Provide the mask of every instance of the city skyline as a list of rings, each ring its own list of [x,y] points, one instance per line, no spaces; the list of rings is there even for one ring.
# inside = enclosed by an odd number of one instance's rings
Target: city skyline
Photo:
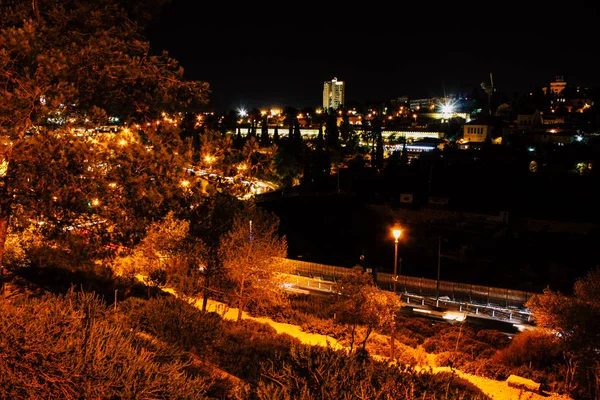
[[[564,75],[569,83],[586,87],[597,86],[598,80],[594,67],[597,57],[590,46],[598,6],[587,5],[556,11],[542,7],[537,9],[530,5],[505,4],[486,13],[474,6],[465,5],[461,11],[451,7],[428,9],[413,4],[400,14],[386,13],[372,7],[355,15],[348,10],[332,10],[297,7],[293,13],[283,14],[280,9],[241,6],[234,12],[219,4],[202,6],[180,0],[173,0],[163,11],[149,30],[149,37],[155,50],[166,50],[181,62],[187,78],[203,80],[212,86],[207,107],[217,110],[282,105],[300,107],[320,105],[323,82],[335,77],[347,83],[346,102],[384,101],[402,96],[417,98],[441,96],[445,93],[470,92],[488,80],[491,72],[499,92],[526,94],[533,87],[545,86],[555,75]],[[336,11],[335,21],[327,22],[319,16]],[[416,16],[408,19],[404,15]]]

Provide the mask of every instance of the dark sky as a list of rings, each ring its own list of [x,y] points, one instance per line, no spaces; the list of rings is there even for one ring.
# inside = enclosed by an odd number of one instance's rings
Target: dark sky
[[[498,90],[510,94],[527,92],[533,85],[544,86],[555,74],[563,74],[569,83],[588,87],[600,85],[598,58],[600,43],[598,6],[590,2],[561,2],[557,7],[548,2],[533,5],[530,1],[457,3],[441,7],[437,1],[421,1],[419,5],[390,5],[365,2],[361,9],[342,2],[339,7],[282,2],[272,5],[254,2],[238,5],[230,1],[214,1],[210,4],[196,0],[172,0],[149,30],[148,37],[156,50],[165,49],[183,65],[187,78],[210,82],[212,92],[208,107],[218,111],[241,107],[296,106],[320,106],[324,81],[335,77],[346,82],[346,102],[353,100],[360,102],[386,100],[404,95],[414,98],[437,96],[458,91],[469,93],[488,80],[491,71]]]

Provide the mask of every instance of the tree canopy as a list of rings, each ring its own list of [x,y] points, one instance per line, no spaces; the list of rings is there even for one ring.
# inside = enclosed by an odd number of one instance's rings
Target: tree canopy
[[[190,148],[179,137],[179,125],[187,108],[205,102],[209,91],[206,82],[185,82],[180,64],[165,53],[153,55],[150,45],[142,36],[143,23],[147,22],[148,10],[160,3],[155,1],[145,5],[130,1],[122,5],[103,0],[75,1],[33,0],[33,2],[3,1],[0,25],[0,263],[9,221],[15,228],[32,223],[45,225],[55,232],[67,232],[76,228],[99,229],[112,234],[111,240],[136,240],[136,230],[131,225],[153,221],[192,195],[201,194],[200,180],[188,179],[182,167],[191,156]]]
[[[228,277],[232,283],[234,298],[238,305],[238,322],[241,318],[243,311],[249,302],[267,302],[273,298],[279,299],[282,292],[279,280],[279,273],[284,271],[283,258],[287,256],[287,245],[285,237],[280,237],[278,233],[279,221],[275,215],[249,204],[246,209],[238,213],[234,219],[232,228],[222,239],[219,253]]]
[[[598,317],[600,313],[600,268],[597,267],[575,283],[572,295],[567,295],[547,289],[540,295],[534,295],[526,305],[531,309],[537,325],[550,330],[556,334],[564,352],[568,370],[566,379],[567,387],[571,392],[582,394],[591,398],[600,394],[600,362],[598,356],[598,349],[600,349],[600,321]]]

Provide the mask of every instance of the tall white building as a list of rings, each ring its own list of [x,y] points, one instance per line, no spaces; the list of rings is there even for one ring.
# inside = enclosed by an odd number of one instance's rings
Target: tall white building
[[[333,80],[324,82],[323,97],[323,109],[327,110],[330,108],[336,109],[344,104],[344,81],[338,81],[337,78],[333,78]]]

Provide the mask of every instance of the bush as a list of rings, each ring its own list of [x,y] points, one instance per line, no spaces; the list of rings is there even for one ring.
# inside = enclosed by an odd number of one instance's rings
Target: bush
[[[398,343],[396,351],[397,352],[396,357],[398,365],[405,365],[413,367],[427,365],[427,357],[425,353],[420,346],[413,348],[400,343]]]
[[[424,318],[400,316],[397,320],[396,327],[396,337],[403,343],[412,347],[417,347],[417,345],[423,344],[427,338],[434,336],[437,331],[446,324],[439,324],[428,319]]]
[[[0,355],[0,384],[3,398],[171,398],[191,399],[203,398],[209,385],[203,378],[191,377],[186,371],[191,361],[182,353],[161,347],[156,353],[142,344],[135,332],[125,327],[109,313],[102,302],[94,295],[71,291],[64,296],[47,296],[41,299],[25,299],[19,305],[0,301]],[[164,352],[171,355],[167,360],[163,356]]]
[[[461,371],[468,373],[485,377],[496,380],[506,380],[511,373],[511,369],[503,365],[494,362],[489,359],[473,359],[475,360],[466,363],[461,367]]]
[[[295,346],[290,350],[289,357],[262,364],[263,377],[257,389],[257,399],[287,398],[302,399],[339,399],[360,398],[427,399],[449,398],[458,399],[488,399],[477,388],[452,374],[433,374],[426,372],[418,372],[409,366],[395,367],[383,362],[376,362],[365,356],[360,352],[352,356],[347,356],[345,352],[324,348],[301,346]]]
[[[430,353],[457,352],[463,353],[466,359],[485,358],[490,358],[496,353],[496,349],[505,345],[505,340],[498,335],[506,336],[501,333],[494,331],[478,330],[468,325],[459,326],[451,325],[444,327],[440,327],[439,333],[430,338],[426,339],[422,346]]]
[[[485,343],[489,345],[495,349],[500,349],[504,348],[510,344],[511,340],[508,336],[501,332],[496,330],[482,329],[476,332],[476,339],[481,342]]]
[[[454,368],[460,368],[468,362],[472,361],[472,358],[468,355],[461,352],[450,351],[438,353],[435,357],[435,361],[437,366],[448,366]]]
[[[260,370],[257,366],[263,361],[275,358],[280,354],[286,354],[292,346],[298,344],[298,340],[288,335],[278,333],[270,326],[249,320],[244,320],[239,324],[226,321],[221,327],[222,329],[218,339],[213,344],[215,351],[213,362],[229,373],[234,375],[252,384],[258,383],[260,376]]]
[[[191,351],[198,355],[206,358],[210,356],[213,350],[213,343],[220,334],[221,317],[215,313],[203,313],[185,301],[171,296],[153,298],[146,301],[133,298],[121,304],[122,309],[127,318],[130,325],[137,329],[142,330],[183,350]]]
[[[342,325],[336,324],[334,320],[328,319],[322,319],[315,317],[309,316],[311,317],[306,318],[304,322],[301,326],[301,329],[306,332],[330,336],[338,340],[345,340],[349,336],[347,330]]]
[[[536,330],[532,331],[525,331],[514,336],[509,346],[497,352],[493,359],[498,362],[508,366],[529,366],[529,368],[544,369],[548,366],[554,365],[560,362],[561,352],[558,340],[554,335],[540,331]]]

